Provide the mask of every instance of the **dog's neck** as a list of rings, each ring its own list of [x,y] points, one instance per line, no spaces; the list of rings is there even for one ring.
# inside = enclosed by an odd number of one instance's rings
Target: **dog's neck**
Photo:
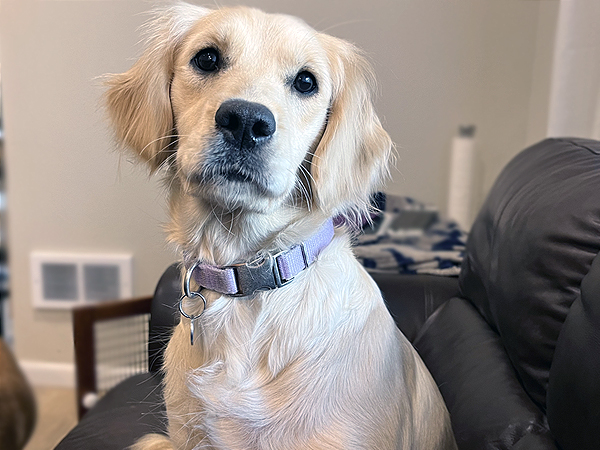
[[[222,266],[251,260],[262,253],[284,250],[304,240],[313,234],[328,217],[324,214],[297,207],[281,206],[267,213],[239,210],[227,212],[219,211],[196,197],[181,196],[171,199],[171,223],[169,229],[169,239],[181,250],[184,264],[189,265],[197,261],[202,261],[213,265]]]

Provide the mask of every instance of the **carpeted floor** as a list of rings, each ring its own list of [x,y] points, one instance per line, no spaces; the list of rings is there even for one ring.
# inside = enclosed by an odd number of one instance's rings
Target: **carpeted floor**
[[[77,423],[77,419],[75,395],[75,389],[47,387],[34,387],[37,406],[37,420],[34,432],[24,450],[52,450],[62,439]]]

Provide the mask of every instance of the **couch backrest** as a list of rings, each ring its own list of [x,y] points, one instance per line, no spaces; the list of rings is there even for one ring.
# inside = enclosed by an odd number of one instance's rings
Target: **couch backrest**
[[[577,139],[548,139],[524,151],[512,160],[498,178],[472,228],[467,245],[467,250],[460,278],[461,294],[472,302],[490,325],[498,332],[524,387],[534,401],[545,410],[549,373],[559,334],[572,304],[579,294],[582,280],[589,271],[593,260],[600,250],[600,142]]]
[[[151,308],[151,314],[149,332],[149,343],[148,348],[149,360],[149,371],[155,373],[161,372],[163,363],[163,353],[170,339],[175,325],[179,324],[180,316],[178,308],[178,303],[182,293],[181,286],[181,271],[178,264],[173,264],[166,269],[161,277],[155,290]]]

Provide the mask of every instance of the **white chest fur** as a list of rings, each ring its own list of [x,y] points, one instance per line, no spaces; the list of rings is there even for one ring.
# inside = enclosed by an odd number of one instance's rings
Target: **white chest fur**
[[[200,323],[201,332],[194,346],[189,345],[189,321],[185,320],[178,326],[166,354],[166,398],[172,439],[184,441],[189,444],[210,443],[216,448],[263,448],[259,442],[276,442],[289,449],[292,441],[306,444],[317,436],[331,436],[330,429],[342,429],[339,422],[345,414],[361,415],[361,403],[374,394],[368,392],[375,378],[388,377],[393,370],[400,372],[400,352],[390,353],[389,348],[399,349],[398,333],[374,283],[352,256],[346,237],[338,236],[310,267],[298,275],[292,283],[277,290],[259,293],[255,298],[208,297],[209,305]],[[336,432],[338,445],[343,439]]]

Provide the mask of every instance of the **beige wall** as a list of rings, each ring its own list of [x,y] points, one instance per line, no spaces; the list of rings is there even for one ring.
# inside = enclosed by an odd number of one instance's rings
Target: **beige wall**
[[[29,253],[34,250],[129,252],[134,255],[135,295],[150,294],[161,272],[176,256],[166,249],[161,226],[166,217],[158,180],[149,179],[143,170],[133,169],[128,158],[115,154],[98,102],[101,89],[94,78],[104,73],[126,70],[139,50],[137,28],[143,21],[148,1],[67,1],[1,0],[2,59],[9,214],[11,282],[16,349],[20,359],[56,362],[72,362],[71,319],[67,312],[45,312],[32,309],[29,281]],[[558,0],[379,0],[333,1],[255,0],[244,2],[271,11],[299,15],[316,28],[353,41],[368,51],[380,79],[378,109],[398,148],[400,158],[388,191],[412,196],[445,207],[449,143],[459,124],[474,123],[478,128],[478,142],[481,153],[481,188],[475,195],[480,201],[503,165],[524,146],[544,136],[552,41]]]
[[[2,59],[5,126],[6,173],[7,181],[12,305],[17,356],[26,361],[72,362],[71,320],[69,312],[34,310],[31,304],[29,256],[32,250],[132,253],[134,257],[134,295],[151,294],[160,274],[176,256],[166,251],[161,225],[165,220],[163,197],[157,180],[149,180],[144,170],[133,168],[128,158],[115,153],[99,105],[100,83],[94,79],[103,73],[128,69],[139,37],[135,31],[143,19],[138,14],[147,6],[140,2],[37,1],[2,1]]]

